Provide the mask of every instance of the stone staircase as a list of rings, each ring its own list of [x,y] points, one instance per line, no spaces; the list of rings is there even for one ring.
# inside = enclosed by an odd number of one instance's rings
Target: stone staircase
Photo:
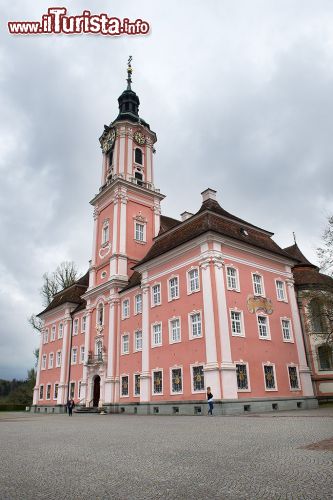
[[[74,413],[85,414],[96,414],[101,412],[101,409],[96,407],[88,407],[82,406],[78,406],[74,408]]]

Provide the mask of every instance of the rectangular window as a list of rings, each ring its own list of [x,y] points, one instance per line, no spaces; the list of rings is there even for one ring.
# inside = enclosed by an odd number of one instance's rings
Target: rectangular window
[[[73,327],[73,335],[77,335],[78,333],[78,324],[79,320],[77,318],[74,320]]]
[[[276,390],[275,375],[274,370],[274,366],[272,365],[264,365],[264,369],[265,385],[266,390]]]
[[[179,318],[174,318],[169,321],[169,329],[170,341],[171,343],[180,342],[181,340],[180,320]]]
[[[51,332],[50,341],[54,341],[56,337],[56,327],[54,324],[51,329]]]
[[[280,301],[284,301],[286,300],[285,285],[283,281],[277,280],[276,281],[276,285],[277,299]]]
[[[57,351],[56,356],[56,365],[57,367],[61,367],[62,356],[62,352],[61,351]]]
[[[258,296],[262,296],[264,295],[263,288],[263,283],[262,276],[258,274],[253,274],[253,284],[254,294]]]
[[[136,396],[140,396],[140,374],[135,374],[134,377],[134,395]]]
[[[124,354],[128,354],[129,352],[129,335],[127,334],[122,336],[122,353]]]
[[[42,357],[42,369],[46,369],[46,367],[47,357],[45,353]]]
[[[193,366],[192,369],[192,378],[193,392],[204,391],[204,377],[203,366]]]
[[[72,364],[76,364],[77,362],[77,348],[75,347],[76,348],[72,348]]]
[[[58,329],[58,339],[62,339],[63,337],[63,323],[60,323]]]
[[[227,288],[230,290],[239,290],[238,279],[238,273],[236,269],[232,267],[228,267],[226,268],[227,278]]]
[[[288,366],[289,381],[291,390],[297,390],[301,387],[299,387],[299,382],[297,368],[296,366]]]
[[[145,241],[145,225],[141,223],[136,222],[135,225],[135,240],[143,242]]]
[[[51,384],[48,384],[47,387],[46,395],[46,399],[49,400],[51,399]]]
[[[169,300],[173,300],[179,298],[179,286],[178,277],[172,277],[174,278],[170,278],[168,282],[169,286]]]
[[[194,313],[190,314],[190,334],[191,338],[197,338],[202,336],[201,316],[200,312],[196,313]]]
[[[87,317],[85,316],[83,316],[81,320],[81,332],[84,333],[86,332]]]
[[[242,326],[242,313],[239,311],[234,311],[232,310],[230,314],[231,314],[231,319],[232,335],[236,336],[240,336],[244,335],[243,329]]]
[[[58,396],[58,384],[55,384],[54,387],[54,399],[56,400]]]
[[[162,371],[160,370],[153,372],[153,394],[162,394],[163,390],[163,378]]]
[[[122,305],[123,319],[128,318],[130,313],[130,306],[129,299],[127,299],[123,301]]]
[[[290,341],[292,340],[291,329],[291,324],[289,319],[282,319],[281,322],[282,327],[283,339],[285,341]]]
[[[188,273],[188,292],[191,293],[198,291],[199,291],[200,286],[199,281],[199,270],[196,268],[189,270]]]
[[[44,396],[44,386],[42,385],[40,385],[39,392],[39,399],[42,400]]]
[[[107,221],[105,221],[103,225],[102,232],[102,244],[106,244],[109,240],[109,225]]]
[[[268,339],[270,338],[269,334],[268,319],[266,316],[259,316],[257,317],[259,332],[259,338],[264,339]]]
[[[44,333],[44,343],[48,343],[49,334],[49,330],[47,328]]]
[[[141,351],[142,349],[142,331],[136,331],[135,334],[135,351]]]
[[[171,380],[172,384],[171,385],[172,389],[172,393],[176,394],[177,393],[182,393],[183,389],[182,380],[182,369],[180,368],[175,368],[171,370]]]
[[[70,385],[70,398],[73,399],[74,399],[75,393],[75,382],[71,382]]]
[[[85,354],[85,348],[86,347],[82,346],[80,348],[80,362],[82,363],[84,362]]]
[[[236,364],[236,368],[237,382],[238,390],[248,390],[249,388],[247,370],[247,365],[245,364]]]
[[[127,376],[122,376],[121,379],[121,395],[124,396],[128,396],[129,394],[129,377]]]
[[[155,284],[157,285],[152,286],[152,302],[153,306],[155,306],[161,304],[161,285],[159,284]]]
[[[55,354],[51,353],[49,355],[49,363],[48,368],[51,369],[53,368],[54,360],[54,355]]]
[[[143,295],[139,294],[135,296],[135,314],[141,314],[142,312],[142,296]]]
[[[162,327],[161,323],[157,323],[159,324],[154,324],[152,327],[152,346],[161,346],[162,344]]]

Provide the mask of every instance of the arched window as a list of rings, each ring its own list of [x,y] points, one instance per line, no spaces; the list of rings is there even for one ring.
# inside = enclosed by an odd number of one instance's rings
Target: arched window
[[[103,303],[99,303],[97,310],[97,325],[102,326],[104,322],[104,307]]]
[[[136,148],[135,151],[135,163],[137,163],[141,165],[142,165],[142,150],[138,148]]]
[[[136,184],[140,186],[144,185],[143,184],[143,176],[141,172],[135,171],[135,176]]]
[[[332,370],[333,368],[333,356],[332,347],[328,345],[323,345],[318,347],[318,351],[319,369],[322,370]]]
[[[318,299],[312,299],[309,306],[311,318],[311,323],[312,329],[314,333],[320,333],[325,331],[323,319],[323,316],[322,305]]]

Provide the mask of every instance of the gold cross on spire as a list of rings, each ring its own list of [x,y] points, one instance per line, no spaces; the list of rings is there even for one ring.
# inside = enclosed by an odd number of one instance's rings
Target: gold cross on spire
[[[132,73],[132,65],[131,67],[132,56],[130,55],[128,59],[127,76],[128,74],[127,83],[127,90],[131,90],[131,85],[132,81],[131,77]]]

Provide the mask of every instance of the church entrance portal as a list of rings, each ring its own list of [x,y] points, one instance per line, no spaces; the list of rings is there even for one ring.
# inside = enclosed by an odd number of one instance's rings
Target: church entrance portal
[[[100,396],[100,377],[101,376],[97,375],[94,377],[93,394],[93,407],[98,407]]]

